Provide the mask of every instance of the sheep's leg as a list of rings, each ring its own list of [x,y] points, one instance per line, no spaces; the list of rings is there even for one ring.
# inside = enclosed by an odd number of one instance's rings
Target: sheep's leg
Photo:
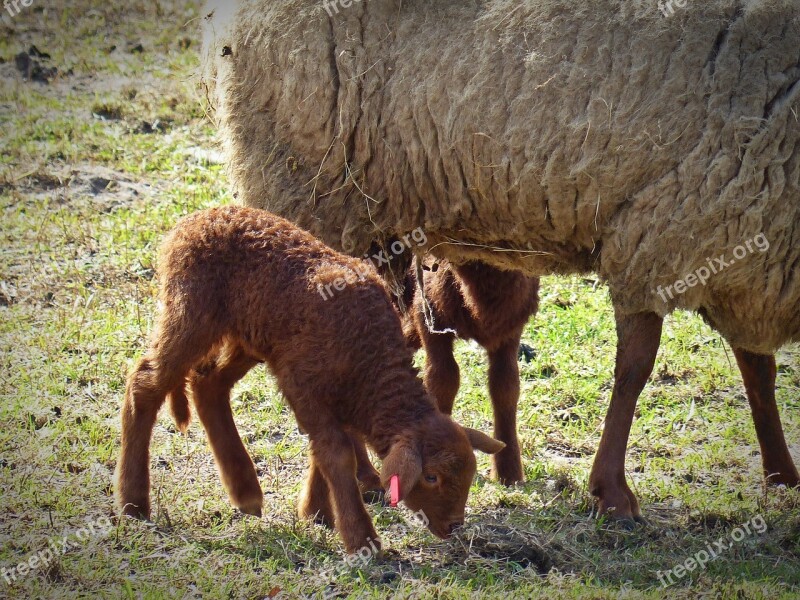
[[[356,434],[350,434],[351,439],[356,458],[357,466],[357,477],[363,498],[367,501],[379,501],[382,497],[383,493],[383,489],[379,474],[371,462],[365,445],[362,439]]]
[[[776,363],[774,355],[758,355],[734,347],[734,353],[741,372],[750,406],[761,451],[764,472],[769,484],[782,484],[794,487],[800,485],[800,477],[787,447],[775,398]]]
[[[460,384],[460,374],[458,365],[455,360],[453,350],[454,336],[450,334],[443,334],[429,333],[423,323],[423,343],[426,353],[426,366],[424,379],[426,388],[436,401],[440,411],[448,415],[452,413],[453,406]]]
[[[336,525],[328,485],[312,453],[309,453],[309,468],[304,486],[298,501],[298,513],[301,518],[312,520],[316,523],[333,528]]]
[[[230,393],[232,388],[258,361],[245,354],[241,348],[226,347],[216,358],[214,367],[206,373],[196,373],[192,375],[191,386],[193,399],[200,420],[206,432],[223,485],[227,491],[232,504],[245,513],[261,517],[263,497],[254,465],[240,438],[234,421],[230,404]]]
[[[305,427],[309,433],[313,465],[318,467],[327,483],[333,505],[334,521],[336,528],[343,540],[347,553],[353,553],[372,544],[380,548],[378,539],[370,517],[362,500],[356,477],[356,459],[352,441],[348,434],[338,428],[334,419],[322,419],[318,416],[314,423],[315,427]],[[308,479],[316,476],[312,471]],[[312,491],[320,489],[315,487]]]
[[[145,355],[137,364],[128,379],[121,415],[121,452],[115,473],[117,502],[123,514],[140,518],[150,518],[149,492],[150,488],[149,463],[149,447],[158,412],[168,393],[184,385],[186,375],[191,368],[203,355],[211,345],[208,340],[209,328],[195,329],[186,327],[179,319],[172,319],[165,314],[154,343]]]
[[[654,313],[639,313],[627,316],[617,315],[617,333],[618,337],[615,372],[615,382],[602,436],[589,479],[590,492],[599,499],[598,514],[606,514],[622,520],[642,520],[638,500],[628,486],[625,477],[625,457],[628,439],[638,397],[643,389],[654,365],[660,341],[662,319]]]
[[[517,358],[519,343],[519,335],[508,343],[489,353],[489,371],[488,376],[490,393],[494,415],[494,437],[506,444],[505,448],[493,456],[493,474],[504,486],[523,481],[524,477],[516,428],[517,406],[520,392],[519,373]]]

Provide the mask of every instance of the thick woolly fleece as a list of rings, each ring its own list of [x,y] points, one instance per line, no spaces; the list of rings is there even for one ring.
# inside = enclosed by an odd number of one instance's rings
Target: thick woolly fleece
[[[677,308],[700,311],[734,346],[766,354],[800,335],[800,4],[795,0],[710,0],[662,11],[655,0],[370,0],[343,5],[312,0],[216,0],[207,8],[203,77],[224,140],[234,187],[242,203],[266,207],[308,229],[338,249],[360,255],[374,242],[424,226],[432,253],[460,262],[473,259],[534,274],[596,271],[608,282],[616,310],[624,314],[650,310],[662,316]],[[712,264],[717,272],[681,293],[658,293],[663,289]],[[730,262],[734,248],[761,234],[770,247]]]

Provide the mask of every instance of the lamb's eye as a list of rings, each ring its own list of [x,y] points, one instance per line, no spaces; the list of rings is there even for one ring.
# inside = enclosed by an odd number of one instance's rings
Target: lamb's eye
[[[425,475],[425,481],[429,483],[433,484],[437,483],[438,479],[439,478],[435,475]]]

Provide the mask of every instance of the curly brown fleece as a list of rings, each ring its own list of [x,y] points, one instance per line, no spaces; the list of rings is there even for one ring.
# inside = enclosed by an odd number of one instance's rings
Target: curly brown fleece
[[[338,254],[287,221],[262,210],[229,206],[193,214],[181,221],[165,240],[159,262],[160,300],[164,305],[147,351],[129,376],[122,412],[122,448],[117,470],[117,500],[125,515],[149,516],[149,443],[157,412],[169,393],[180,425],[186,427],[185,393],[187,386],[212,448],[223,481],[234,504],[245,512],[261,514],[262,494],[253,464],[236,431],[229,402],[231,386],[258,362],[266,362],[310,442],[310,469],[298,509],[302,516],[316,518],[336,526],[349,553],[378,540],[359,493],[352,436],[363,437],[383,461],[381,480],[386,487],[392,475],[400,475],[401,498],[413,510],[424,510],[432,532],[444,538],[463,521],[467,495],[476,467],[472,447],[496,453],[503,445],[478,432],[462,428],[436,409],[412,366],[412,356],[403,339],[400,323],[380,278],[357,268],[361,262]],[[351,282],[326,302],[317,289],[341,277]]]

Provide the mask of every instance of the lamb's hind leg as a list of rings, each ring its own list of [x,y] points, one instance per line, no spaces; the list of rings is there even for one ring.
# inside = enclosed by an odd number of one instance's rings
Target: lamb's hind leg
[[[230,393],[232,388],[258,361],[249,356],[240,347],[226,346],[212,361],[212,365],[193,373],[191,380],[192,395],[198,416],[205,430],[216,462],[220,477],[232,503],[244,513],[261,516],[263,497],[253,462],[242,442],[234,421],[230,404]]]
[[[115,493],[118,506],[123,514],[140,518],[150,518],[150,506],[149,447],[158,412],[168,393],[183,386],[188,372],[210,347],[208,327],[202,330],[186,327],[178,320],[172,320],[164,314],[154,342],[143,358],[138,362],[128,378],[122,409],[121,451],[115,474]]]
[[[328,485],[312,453],[309,453],[309,468],[304,486],[298,501],[298,515],[302,518],[312,520],[318,524],[333,528],[335,524],[335,518]]]
[[[505,448],[493,456],[493,474],[504,486],[523,481],[524,477],[516,428],[517,408],[520,390],[517,356],[519,344],[519,335],[497,349],[489,353],[489,387],[494,415],[494,437],[506,444]]]
[[[769,484],[782,484],[795,487],[800,485],[800,478],[787,447],[775,398],[776,363],[774,355],[758,355],[734,347],[734,353],[741,372],[750,406],[761,451],[764,472]]]
[[[360,436],[356,434],[350,434],[350,436],[356,457],[357,467],[357,477],[364,501],[373,502],[380,501],[383,496],[383,489],[379,474],[371,462],[365,445]]]
[[[628,521],[641,519],[641,513],[637,499],[628,486],[625,477],[625,458],[628,440],[637,400],[654,366],[660,339],[662,319],[654,313],[639,313],[626,316],[617,315],[617,332],[618,336],[614,386],[602,436],[589,479],[590,492],[599,499],[598,514],[608,514],[615,518]]]
[[[458,365],[454,357],[453,347],[455,339],[451,333],[430,333],[423,322],[421,335],[426,354],[426,364],[424,380],[426,389],[434,398],[440,411],[448,415],[452,413],[453,406],[460,384],[460,373]]]

